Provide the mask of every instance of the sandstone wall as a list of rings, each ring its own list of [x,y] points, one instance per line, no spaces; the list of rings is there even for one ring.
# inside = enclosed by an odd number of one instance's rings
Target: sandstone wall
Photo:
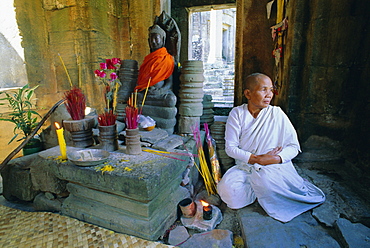
[[[370,51],[369,15],[370,7],[367,1],[353,1],[349,0],[341,1],[328,0],[324,1],[297,0],[289,1],[287,12],[289,19],[288,33],[284,55],[284,74],[281,93],[278,97],[277,103],[284,107],[298,129],[299,135],[302,142],[313,135],[326,136],[333,140],[341,142],[342,148],[341,152],[348,162],[355,163],[356,176],[365,176],[364,172],[370,172],[368,147],[370,139],[368,128],[370,124],[369,117],[370,103],[368,99],[370,71]]]
[[[151,26],[155,16],[160,14],[160,0],[90,0],[86,1],[78,0],[33,0],[27,1],[15,0],[17,19],[21,35],[23,39],[22,44],[24,48],[27,67],[28,78],[31,85],[40,85],[37,92],[38,98],[38,106],[49,108],[63,96],[64,92],[71,87],[60,58],[61,57],[69,73],[72,83],[81,87],[85,93],[90,106],[100,109],[103,103],[102,88],[94,76],[94,70],[99,68],[99,64],[107,58],[118,57],[122,59],[135,59],[141,63],[145,55],[149,54],[149,47],[147,43],[147,28]]]

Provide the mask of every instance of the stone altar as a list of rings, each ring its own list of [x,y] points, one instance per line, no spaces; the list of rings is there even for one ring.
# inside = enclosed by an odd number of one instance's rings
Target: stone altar
[[[31,176],[33,190],[56,195],[63,195],[68,194],[61,206],[61,213],[84,221],[117,231],[149,240],[157,240],[174,222],[177,218],[178,202],[189,196],[189,191],[180,185],[183,173],[189,165],[190,157],[174,155],[182,160],[174,159],[146,152],[139,155],[129,155],[125,153],[125,147],[121,145],[119,150],[112,152],[109,160],[103,164],[89,167],[78,166],[69,161],[62,161],[56,157],[60,155],[58,146],[41,152],[33,157],[29,165],[29,172]],[[188,140],[185,144],[191,153],[196,149],[194,140]],[[115,170],[102,172],[101,168],[106,165],[111,165]],[[80,150],[82,148],[67,147],[67,151]],[[184,154],[185,150],[174,149]],[[27,157],[22,157],[23,162]]]

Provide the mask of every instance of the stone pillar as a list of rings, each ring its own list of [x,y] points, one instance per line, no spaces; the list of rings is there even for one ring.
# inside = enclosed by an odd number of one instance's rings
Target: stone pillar
[[[209,43],[210,47],[209,51],[210,51],[208,58],[208,63],[216,63],[222,61],[222,10],[211,10],[210,15],[210,41],[216,41],[218,40],[220,42],[211,42]],[[220,40],[221,37],[221,42]]]
[[[187,60],[189,61],[184,61],[183,66],[181,70],[182,73],[180,77],[180,87],[179,96],[180,100],[179,111],[180,118],[179,119],[179,132],[182,134],[192,134],[192,128],[197,126],[199,129],[200,121],[200,117],[203,113],[203,107],[202,103],[203,97],[203,83],[204,79],[203,72],[203,61]]]

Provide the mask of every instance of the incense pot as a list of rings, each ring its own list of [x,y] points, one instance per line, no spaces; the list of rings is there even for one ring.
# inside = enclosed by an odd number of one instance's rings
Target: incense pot
[[[140,140],[139,128],[134,129],[130,129],[126,128],[126,136],[125,140],[126,146],[126,153],[132,155],[138,155],[142,152]]]
[[[99,136],[100,148],[107,151],[111,152],[112,151],[118,150],[118,141],[117,126],[115,123],[114,125],[106,126],[102,126],[98,125],[99,132]]]
[[[181,201],[180,201],[179,205],[182,212],[183,217],[188,218],[190,218],[194,216],[196,212],[196,205],[192,199],[191,198],[187,198]]]
[[[94,118],[90,117],[85,117],[84,119],[78,120],[63,120],[63,125],[65,129],[66,130],[70,132],[72,137],[73,145],[75,147],[85,148],[93,145],[94,144],[92,128],[94,127],[95,123],[95,122]]]

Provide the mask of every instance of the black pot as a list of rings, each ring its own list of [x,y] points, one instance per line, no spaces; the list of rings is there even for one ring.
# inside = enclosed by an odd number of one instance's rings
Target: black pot
[[[36,153],[43,150],[43,144],[39,139],[33,138],[28,141],[28,142],[23,148],[23,156],[25,156],[31,154]]]

